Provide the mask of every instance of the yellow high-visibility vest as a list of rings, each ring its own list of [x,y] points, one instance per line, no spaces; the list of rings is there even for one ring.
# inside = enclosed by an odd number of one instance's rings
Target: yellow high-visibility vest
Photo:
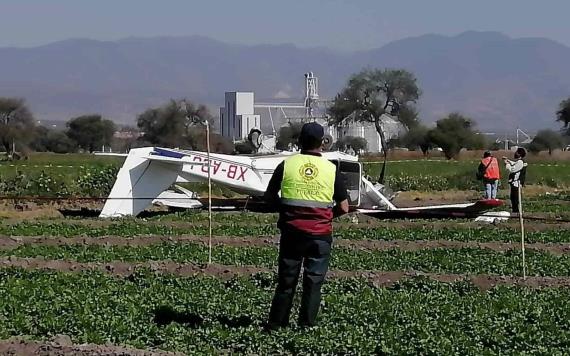
[[[336,173],[336,166],[325,158],[318,156],[300,154],[287,158],[284,162],[284,168],[283,177],[281,185],[281,200],[282,204],[296,206],[322,208],[332,208],[334,204],[333,200],[334,188]]]

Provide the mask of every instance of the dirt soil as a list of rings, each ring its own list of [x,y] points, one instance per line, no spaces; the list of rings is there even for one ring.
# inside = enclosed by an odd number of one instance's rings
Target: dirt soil
[[[0,340],[0,355],[68,355],[89,356],[100,355],[113,356],[126,355],[149,356],[165,356],[184,355],[179,353],[149,350],[140,350],[122,346],[89,344],[79,345],[75,345],[71,343],[71,339],[66,335],[58,335],[52,341],[44,342],[28,340],[19,337],[6,340]]]
[[[214,263],[210,265],[182,264],[169,261],[159,261],[139,263],[114,262],[108,263],[81,263],[73,261],[59,260],[47,260],[40,258],[25,258],[7,257],[0,259],[0,267],[16,267],[28,269],[37,269],[67,272],[78,272],[90,270],[97,270],[114,276],[129,277],[139,269],[149,269],[156,273],[172,274],[178,276],[213,276],[223,279],[227,279],[238,276],[251,276],[263,272],[271,272],[276,273],[274,269],[264,268],[253,266],[235,266],[223,265]],[[508,276],[447,274],[426,273],[415,271],[353,271],[331,270],[328,275],[332,279],[345,278],[363,278],[369,281],[374,286],[390,286],[403,279],[419,276],[423,276],[433,280],[444,282],[452,282],[464,280],[470,281],[484,291],[498,285],[510,285],[525,286],[534,288],[549,287],[570,287],[570,277],[528,277],[524,281],[522,277]]]
[[[111,345],[107,345],[85,344],[79,345],[71,343],[71,339],[66,335],[57,335],[53,340],[44,342],[29,340],[20,337],[4,340],[0,340],[0,354],[3,355],[67,355],[90,356],[98,355],[113,356],[125,355],[148,356],[167,356],[184,355],[179,353],[149,350],[142,350],[126,347]]]
[[[69,238],[61,237],[0,236],[0,250],[11,250],[25,245],[40,246],[90,245],[103,246],[124,246],[128,247],[147,246],[163,243],[198,243],[207,245],[209,239],[205,236],[184,235],[180,236],[140,236],[129,238],[118,236],[88,237],[73,237]],[[447,248],[445,249],[479,248],[500,251],[515,250],[520,248],[520,244],[515,242],[471,242],[440,240],[420,240],[416,241],[398,240],[369,240],[335,239],[333,245],[351,249],[375,251],[397,249],[407,251],[417,251],[426,249]],[[239,247],[254,246],[259,247],[278,246],[279,237],[275,236],[267,236],[252,238],[246,237],[212,236],[212,244]],[[525,248],[532,250],[547,252],[558,255],[570,254],[570,243],[528,243]]]
[[[406,207],[441,204],[464,203],[476,199],[481,195],[477,192],[471,191],[460,191],[450,190],[452,191],[432,192],[428,192],[410,191],[400,192],[394,200],[393,203],[399,207]]]

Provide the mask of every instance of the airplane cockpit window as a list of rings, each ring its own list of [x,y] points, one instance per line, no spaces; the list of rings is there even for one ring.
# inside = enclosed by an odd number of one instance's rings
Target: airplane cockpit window
[[[341,177],[344,179],[345,185],[347,189],[349,205],[355,207],[359,206],[360,202],[361,164],[358,162],[349,162],[345,161],[331,160],[331,162],[335,164],[340,172]]]

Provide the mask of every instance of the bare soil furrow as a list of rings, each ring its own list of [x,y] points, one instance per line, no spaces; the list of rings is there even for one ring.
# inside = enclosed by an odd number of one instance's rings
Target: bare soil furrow
[[[151,350],[142,350],[133,348],[114,345],[80,344],[73,344],[68,336],[62,335],[58,335],[51,341],[40,342],[42,341],[27,340],[23,338],[13,338],[5,340],[0,340],[0,355],[56,355],[101,356],[133,355],[142,356],[169,356],[182,355],[184,354],[170,352]]]
[[[276,272],[272,269],[250,266],[220,265],[215,263],[210,265],[186,264],[175,263],[171,261],[159,261],[139,263],[116,262],[102,263],[82,263],[64,260],[48,260],[40,258],[23,258],[8,257],[0,259],[0,267],[16,267],[28,269],[36,269],[66,272],[99,271],[115,276],[126,277],[133,275],[137,270],[148,269],[156,273],[170,274],[183,277],[200,276],[212,276],[223,279],[227,279],[239,276],[249,276],[264,272]],[[351,271],[333,270],[328,273],[330,278],[336,279],[343,278],[363,278],[376,286],[390,286],[399,281],[409,278],[420,276],[442,282],[470,281],[483,291],[498,285],[508,285],[525,286],[534,288],[555,287],[570,287],[570,277],[529,277],[525,278],[513,276],[452,274],[425,273],[416,271]]]

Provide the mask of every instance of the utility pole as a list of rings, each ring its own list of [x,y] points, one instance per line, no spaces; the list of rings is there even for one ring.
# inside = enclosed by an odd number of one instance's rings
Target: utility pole
[[[182,100],[179,105],[180,109],[185,113],[188,124],[192,123],[197,124],[201,124],[205,125],[206,131],[207,160],[208,176],[207,174],[208,190],[208,225],[209,229],[208,248],[208,264],[212,264],[212,192],[211,169],[211,161],[210,156],[211,152],[210,145],[210,125],[208,119],[203,119],[195,115],[189,116],[187,104],[185,100]]]

